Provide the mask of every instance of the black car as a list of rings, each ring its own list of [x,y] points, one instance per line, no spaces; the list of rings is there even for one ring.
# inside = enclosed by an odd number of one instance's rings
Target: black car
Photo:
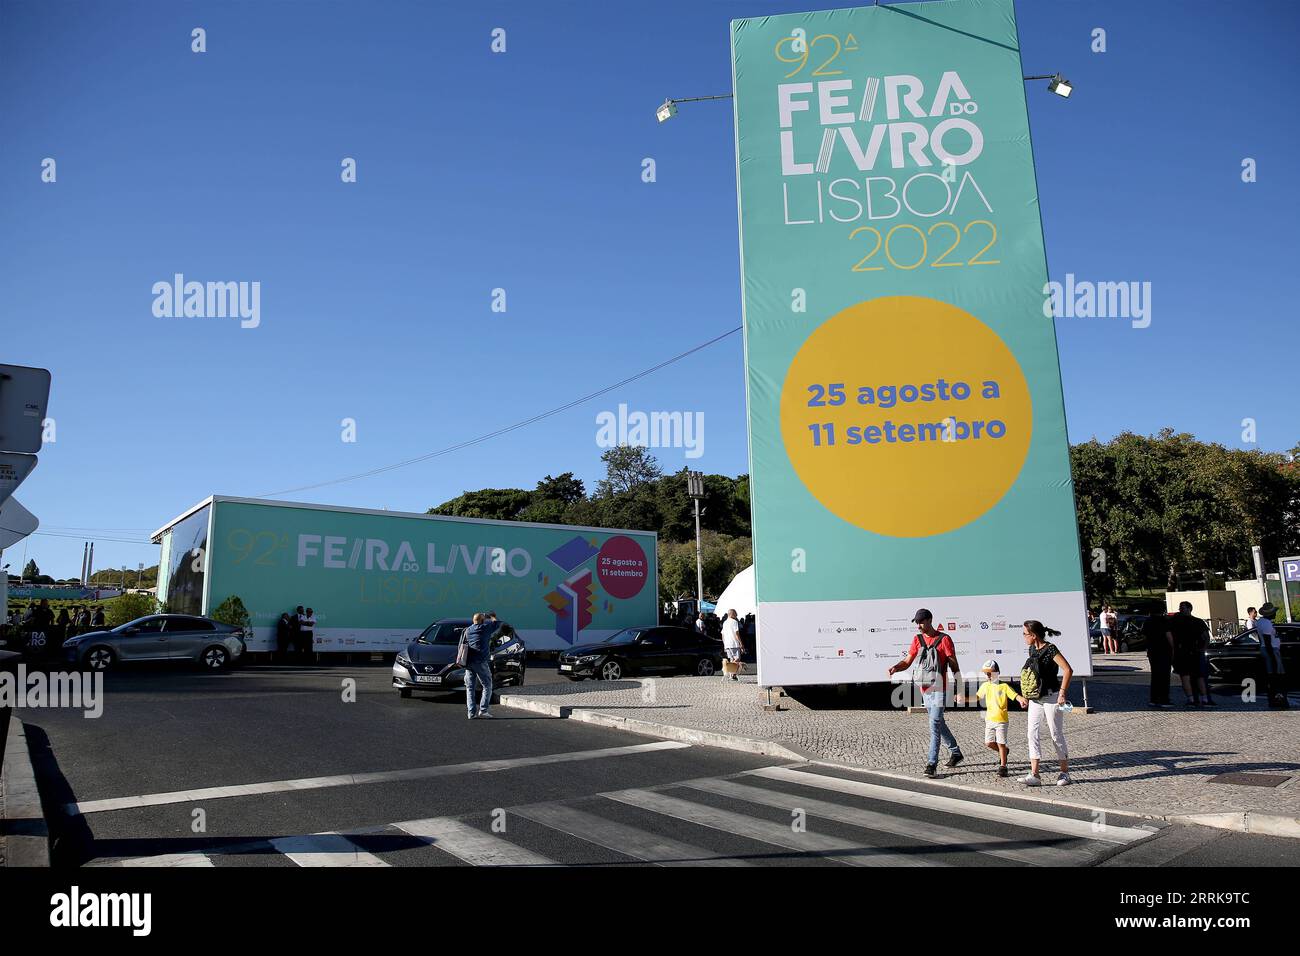
[[[698,634],[690,629],[672,626],[626,628],[599,643],[576,646],[560,654],[558,660],[559,674],[575,681],[590,678],[618,680],[632,673],[660,673],[683,672],[704,676],[714,675],[720,668],[723,654],[721,642]]]
[[[1220,684],[1239,684],[1248,678],[1261,682],[1265,674],[1258,632],[1252,628],[1226,640],[1212,642],[1206,652],[1210,670],[1210,682]],[[1290,686],[1300,686],[1300,624],[1283,624],[1274,625],[1280,641],[1282,662],[1286,681]]]
[[[455,663],[461,634],[472,622],[467,618],[441,619],[430,625],[396,657],[392,670],[393,685],[405,699],[415,690],[440,691],[464,689],[465,671]],[[526,648],[522,639],[509,624],[502,624],[491,640],[491,668],[494,687],[509,684],[523,685],[526,669]]]

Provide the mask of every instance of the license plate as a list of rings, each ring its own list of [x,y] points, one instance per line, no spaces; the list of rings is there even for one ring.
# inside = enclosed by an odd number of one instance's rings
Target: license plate
[[[417,675],[415,678],[416,682],[430,684],[440,684],[443,679],[439,676],[421,676]]]
[[[573,670],[572,665],[567,664],[563,664],[559,666],[559,671],[569,671]]]

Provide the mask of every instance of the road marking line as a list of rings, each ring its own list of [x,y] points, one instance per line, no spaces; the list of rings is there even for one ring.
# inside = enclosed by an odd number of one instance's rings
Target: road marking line
[[[509,842],[499,836],[485,832],[454,818],[430,818],[391,824],[396,828],[426,841],[431,845],[475,866],[556,866],[555,861]]]
[[[945,866],[949,864],[923,858],[919,855],[895,853],[808,831],[796,833],[787,825],[677,798],[650,790],[632,789],[601,794],[605,798],[749,839],[794,850],[806,855],[821,856],[846,864],[860,866]]]
[[[71,816],[133,808],[333,787],[420,780],[478,772],[496,772],[528,767],[639,754],[690,747],[687,743],[675,741],[658,741],[651,743],[594,750],[474,762],[409,769],[305,778],[167,792],[69,803],[64,806],[64,812]]]
[[[1022,809],[1008,807],[890,787],[782,767],[769,767],[747,771],[746,775],[753,775],[905,805],[954,813],[961,815],[1086,839],[1121,844],[1127,844],[1152,836],[1151,830],[1110,825],[1095,829],[1093,822]]]
[[[94,866],[143,867],[213,867],[214,863],[207,855],[200,853],[177,853],[124,859],[107,862],[93,862],[87,865]]]
[[[664,866],[750,866],[749,861],[720,855],[715,851],[684,843],[592,814],[575,808],[554,803],[544,803],[511,808],[508,812],[586,841],[634,858]]]
[[[1026,864],[1047,866],[1084,865],[1092,861],[1098,854],[1079,848],[1038,845],[1025,846],[1028,840],[992,835],[909,819],[784,792],[719,779],[702,779],[674,784],[790,811],[797,808],[816,816],[875,831],[1007,859]]]
[[[300,867],[346,867],[353,866],[386,867],[390,865],[362,848],[343,834],[326,832],[312,835],[272,838],[268,843]]]

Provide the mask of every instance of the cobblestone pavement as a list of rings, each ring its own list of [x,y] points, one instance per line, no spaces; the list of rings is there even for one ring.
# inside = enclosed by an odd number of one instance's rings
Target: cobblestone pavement
[[[1248,812],[1300,819],[1300,710],[1270,711],[1263,705],[1216,693],[1216,708],[1185,709],[1180,689],[1171,691],[1176,704],[1167,712],[1148,709],[1146,658],[1139,654],[1094,657],[1096,676],[1088,679],[1088,697],[1095,714],[1071,713],[1065,719],[1073,786],[1055,788],[1056,759],[1042,762],[1043,787],[1030,791],[1014,778],[1027,772],[1027,716],[1013,711],[1009,733],[1011,777],[996,778],[997,757],[983,745],[983,711],[950,708],[946,718],[966,757],[957,769],[945,769],[946,751],[940,755],[939,777],[949,783],[1073,804],[1157,816]],[[882,702],[874,707],[830,699],[776,713],[762,711],[765,693],[750,675],[737,683],[723,678],[672,677],[616,682],[567,682],[530,686],[515,696],[638,720],[777,743],[812,758],[919,777],[926,756],[928,729],[925,713],[907,713]],[[1215,775],[1240,772],[1277,775],[1284,782],[1270,787],[1208,782]],[[1078,679],[1069,696],[1077,708],[1083,701]],[[1051,742],[1044,731],[1043,755],[1055,758]]]

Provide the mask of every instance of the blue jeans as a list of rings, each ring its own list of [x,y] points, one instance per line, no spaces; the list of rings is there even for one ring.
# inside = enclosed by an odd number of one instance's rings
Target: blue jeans
[[[465,668],[465,685],[468,714],[472,716],[476,714],[476,684],[481,686],[481,694],[478,698],[477,713],[484,714],[489,712],[493,689],[493,681],[489,660],[481,659],[468,662]]]
[[[956,755],[962,753],[954,736],[947,725],[944,716],[944,705],[945,695],[943,690],[935,690],[921,695],[928,714],[930,731],[928,759],[927,763],[936,764],[938,760],[940,739],[949,750],[951,754]]]

